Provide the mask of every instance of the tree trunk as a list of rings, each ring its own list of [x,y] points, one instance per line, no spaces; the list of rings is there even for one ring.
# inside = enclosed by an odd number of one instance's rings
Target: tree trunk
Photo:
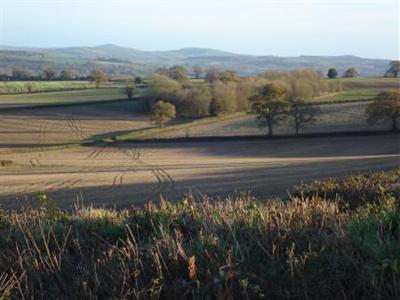
[[[272,126],[272,121],[269,119],[267,120],[268,124],[268,135],[271,136],[273,135]]]
[[[397,124],[397,120],[396,116],[392,116],[392,129],[393,131],[397,131],[398,129]]]
[[[296,131],[296,135],[299,135],[299,125],[297,122],[295,127]]]

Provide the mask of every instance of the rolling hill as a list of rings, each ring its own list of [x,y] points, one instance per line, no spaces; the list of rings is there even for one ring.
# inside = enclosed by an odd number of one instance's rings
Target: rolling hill
[[[337,68],[340,73],[350,67],[355,67],[361,76],[382,76],[387,68],[389,60],[364,58],[350,55],[340,56],[305,56],[291,57],[246,55],[205,48],[185,48],[167,51],[146,51],[109,44],[92,47],[39,48],[14,47],[0,46],[0,73],[10,73],[13,67],[20,66],[34,72],[50,66],[58,70],[68,67],[73,68],[83,73],[95,66],[112,74],[146,75],[161,66],[182,65],[190,69],[193,65],[198,65],[204,68],[215,67],[234,70],[243,75],[253,75],[268,70],[284,70],[308,68],[317,69],[324,73],[331,67]]]

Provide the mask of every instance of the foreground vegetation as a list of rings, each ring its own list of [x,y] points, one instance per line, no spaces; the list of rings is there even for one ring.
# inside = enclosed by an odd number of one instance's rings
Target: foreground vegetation
[[[4,299],[10,298],[133,299],[183,298],[234,299],[392,299],[400,298],[400,188],[399,184],[400,169],[389,172],[350,177],[344,180],[330,180],[297,187],[291,199],[286,201],[276,199],[262,202],[256,200],[246,193],[239,194],[236,199],[213,201],[205,197],[199,201],[188,195],[180,203],[172,203],[162,200],[159,205],[149,204],[142,208],[134,208],[118,211],[77,206],[73,212],[60,211],[45,194],[39,195],[40,209],[25,209],[22,213],[2,212],[0,216],[0,293]]]

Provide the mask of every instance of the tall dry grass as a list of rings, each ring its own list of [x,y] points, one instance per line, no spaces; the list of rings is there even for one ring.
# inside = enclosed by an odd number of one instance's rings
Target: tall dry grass
[[[21,213],[3,211],[0,216],[0,295],[5,299],[273,299],[395,299],[400,297],[400,222],[399,187],[391,184],[399,180],[400,170],[369,175],[370,185],[364,185],[366,176],[354,176],[345,180],[330,181],[303,186],[304,196],[298,195],[287,201],[275,200],[260,202],[247,195],[232,199],[216,201],[206,198],[198,202],[189,196],[178,203],[173,203],[163,200],[157,205],[150,203],[145,207],[117,211],[78,206],[71,212],[62,211],[54,207],[50,201],[41,195],[42,206],[39,210],[27,209]],[[365,194],[374,196],[363,198],[359,205],[343,205],[344,201],[358,201],[357,197]],[[346,186],[365,191],[358,193],[347,193]]]

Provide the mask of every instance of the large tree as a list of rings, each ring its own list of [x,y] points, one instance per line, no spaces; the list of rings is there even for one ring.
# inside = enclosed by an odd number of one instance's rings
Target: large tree
[[[351,78],[359,76],[358,72],[357,71],[354,67],[352,67],[348,69],[343,73],[343,77],[346,78]]]
[[[180,82],[183,82],[188,80],[187,74],[187,70],[184,67],[176,65],[177,66],[170,67],[168,71],[169,77]]]
[[[154,100],[159,100],[166,97],[166,98],[175,100],[178,95],[182,93],[182,87],[180,83],[164,75],[154,74],[149,80],[149,85],[148,91]]]
[[[125,93],[127,96],[129,100],[131,100],[133,96],[135,89],[133,85],[128,85],[130,86],[126,86],[125,89]]]
[[[320,113],[320,109],[316,105],[297,98],[290,98],[290,110],[289,112],[293,119],[296,133],[298,136],[300,128],[307,126],[307,125],[315,123],[316,119],[316,115]]]
[[[289,104],[287,100],[287,91],[279,86],[275,84],[267,84],[262,87],[260,91],[249,99],[251,101],[253,109],[255,110],[258,115],[258,118],[260,126],[264,127],[264,126],[268,127],[268,135],[271,136],[273,135],[273,126],[279,123],[282,119],[284,115],[288,113]]]
[[[212,100],[210,104],[210,113],[213,115],[218,115],[222,113],[228,113],[233,112],[237,110],[237,104],[236,85],[230,82],[224,83],[220,81],[217,81],[212,84],[211,90]]]
[[[400,61],[396,60],[398,61],[391,61],[389,64],[389,69],[386,71],[385,76],[386,77],[398,77],[398,76],[400,72]]]
[[[151,113],[151,117],[156,123],[160,128],[164,127],[165,122],[166,122],[175,118],[176,116],[175,106],[173,104],[166,102],[162,101],[158,101],[153,105]]]
[[[327,76],[329,79],[333,79],[337,77],[338,75],[338,73],[336,69],[334,68],[330,68],[328,71]]]
[[[368,122],[373,124],[380,120],[390,120],[392,125],[392,130],[397,131],[398,129],[398,120],[400,117],[400,92],[396,91],[385,91],[387,92],[382,92],[378,94],[373,102],[369,104],[366,110],[367,117]]]

